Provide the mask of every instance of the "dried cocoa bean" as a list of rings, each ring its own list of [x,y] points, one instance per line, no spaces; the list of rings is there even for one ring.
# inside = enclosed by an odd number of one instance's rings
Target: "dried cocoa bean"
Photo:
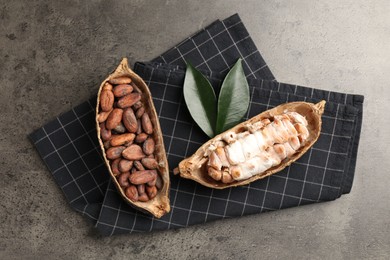
[[[130,186],[126,188],[125,193],[126,197],[135,202],[138,201],[138,197],[139,198],[137,189],[134,185],[130,185]]]
[[[141,101],[137,101],[133,106],[134,109],[137,110],[143,106],[142,102]]]
[[[130,94],[122,97],[118,100],[117,105],[118,107],[123,108],[131,107],[133,105],[138,101],[141,99],[141,94],[137,93],[132,93]]]
[[[106,112],[103,111],[99,113],[97,119],[98,117],[98,122],[101,123],[106,121],[108,117],[111,112],[111,110]]]
[[[157,190],[156,186],[147,186],[146,188],[146,192],[148,195],[149,199],[153,199],[157,194]]]
[[[126,129],[122,122],[121,122],[113,129],[116,133],[121,134],[126,132]]]
[[[153,154],[153,153],[155,149],[155,143],[153,139],[154,138],[148,137],[150,138],[147,138],[143,144],[143,152],[147,155]]]
[[[133,166],[133,161],[130,161],[126,159],[121,159],[119,163],[119,169],[121,172],[125,172],[130,171],[130,170]]]
[[[143,143],[148,137],[149,136],[145,133],[140,133],[142,134],[139,134],[136,136],[134,141],[137,143]]]
[[[113,129],[121,122],[122,118],[123,110],[119,108],[114,108],[116,109],[113,109],[107,119],[106,124],[106,128],[109,129]]]
[[[103,90],[107,90],[112,91],[113,89],[113,87],[110,83],[106,82],[105,83],[102,89]]]
[[[123,123],[125,127],[129,132],[134,133],[137,131],[138,127],[138,123],[134,113],[132,109],[130,108],[128,108],[124,110],[122,118],[123,119]]]
[[[118,176],[121,172],[119,170],[119,163],[121,159],[119,158],[115,159],[114,161],[112,161],[111,165],[111,169],[114,175],[114,176]]]
[[[113,93],[115,97],[122,97],[129,94],[133,91],[133,87],[131,85],[123,84],[122,85],[118,85],[113,89]]]
[[[157,163],[156,159],[152,158],[143,158],[141,161],[142,164],[145,168],[150,169],[156,169],[158,167],[158,163]]]
[[[150,134],[154,133],[153,132],[153,128],[149,115],[146,113],[145,112],[142,116],[142,127],[145,133]]]
[[[123,157],[129,160],[136,161],[136,160],[140,160],[145,157],[145,155],[142,151],[141,147],[139,145],[133,144],[131,145],[125,149],[124,149],[122,153]]]
[[[108,141],[104,141],[103,146],[104,144],[104,147],[106,150],[110,148],[111,147],[110,140],[106,140]]]
[[[107,129],[104,123],[100,123],[102,124],[99,124],[101,137],[103,141],[105,141],[110,140],[112,136],[111,132],[112,131]]]
[[[141,119],[137,119],[137,122],[138,126],[136,132],[137,135],[142,133],[142,126]]]
[[[119,77],[111,79],[109,81],[111,84],[116,85],[124,84],[128,84],[132,82],[131,78],[123,76],[124,77]]]
[[[137,119],[138,118],[141,118],[143,115],[145,111],[145,109],[143,106],[141,107],[137,110],[135,115]]]
[[[124,187],[129,187],[130,185],[129,179],[130,173],[128,172],[123,172],[125,173],[121,173],[118,177],[118,183],[119,183],[121,187],[126,188]]]
[[[140,194],[138,198],[138,200],[142,202],[146,202],[149,201],[149,198],[147,194],[145,193],[141,194]]]
[[[141,171],[136,171],[130,175],[129,180],[131,183],[136,185],[148,183],[156,178],[156,172],[152,170],[145,170]]]
[[[135,134],[131,133],[124,133],[126,134],[117,135],[113,136],[111,140],[111,144],[112,146],[116,146],[127,145],[132,143],[135,137]]]
[[[113,147],[109,148],[106,152],[106,155],[108,159],[112,160],[116,159],[120,157],[122,153],[126,148],[125,146],[115,146],[117,147]]]
[[[139,161],[134,161],[134,164],[133,164],[136,169],[140,171],[142,170],[146,170],[145,169],[141,162]]]
[[[142,93],[139,87],[133,82],[131,82],[131,86],[133,87],[134,91],[138,93]]]
[[[158,174],[157,174],[155,186],[159,189],[157,190],[161,190],[162,186],[163,186],[163,182],[161,176]],[[153,186],[152,184],[151,186]]]
[[[103,90],[100,95],[100,104],[101,110],[107,112],[111,110],[112,110],[114,102],[114,96],[112,91],[108,90]]]

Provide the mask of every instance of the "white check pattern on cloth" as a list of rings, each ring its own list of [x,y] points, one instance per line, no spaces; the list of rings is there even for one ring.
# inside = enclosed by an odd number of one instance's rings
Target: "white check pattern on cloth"
[[[326,91],[275,82],[275,79],[253,42],[238,15],[234,15],[223,21],[217,21],[149,63],[136,63],[135,70],[147,83],[150,87],[159,117],[171,170],[184,158],[192,154],[207,138],[193,122],[182,99],[182,87],[186,59],[211,78],[213,85],[217,88],[226,73],[239,57],[243,59],[243,65],[251,87],[251,102],[247,118],[286,101],[304,100],[316,102],[322,98],[332,102],[327,103],[321,137],[309,153],[284,171],[262,181],[254,182],[247,186],[224,190],[215,190],[203,187],[192,181],[172,176],[170,194],[172,211],[159,220],[137,211],[122,201],[114,185],[110,182],[108,172],[102,159],[97,140],[94,119],[95,114],[96,96],[30,134],[30,138],[72,207],[93,221],[101,234],[110,235],[121,233],[142,232],[182,227],[223,218],[228,218],[334,199],[349,191],[352,183],[361,123],[363,97]]]

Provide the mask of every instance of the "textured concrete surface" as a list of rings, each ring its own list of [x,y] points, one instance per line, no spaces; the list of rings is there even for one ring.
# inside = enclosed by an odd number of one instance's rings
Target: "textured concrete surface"
[[[125,1],[102,0],[86,1],[0,1],[0,109],[1,117],[0,132],[1,169],[0,188],[0,259],[193,259],[258,259],[262,258],[297,259],[390,259],[390,163],[389,157],[390,107],[390,4],[388,0],[366,1],[361,0],[301,1],[235,1],[231,0],[205,1]],[[123,56],[128,56],[132,62],[139,60],[149,60],[217,18],[224,19],[235,12],[239,13],[258,47],[278,80],[319,88],[365,95],[364,119],[355,180],[352,193],[332,202],[306,206],[231,220],[221,221],[174,231],[118,236],[107,238],[99,237],[89,224],[78,214],[69,208],[62,194],[27,138],[28,133],[88,98],[95,93],[100,82]]]

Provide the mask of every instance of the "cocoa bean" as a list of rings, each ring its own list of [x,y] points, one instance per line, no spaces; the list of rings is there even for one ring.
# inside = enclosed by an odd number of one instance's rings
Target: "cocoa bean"
[[[142,102],[141,101],[137,101],[133,106],[134,109],[137,110],[143,106]]]
[[[141,119],[137,119],[137,122],[138,126],[136,132],[137,135],[142,133],[142,126]]]
[[[104,111],[100,112],[97,117],[99,123],[105,122],[109,115],[111,111],[111,110],[106,112]]]
[[[136,169],[140,171],[142,170],[146,170],[145,169],[141,162],[139,161],[134,161],[134,164],[133,164]]]
[[[143,144],[143,152],[147,155],[153,154],[153,153],[155,149],[155,143],[153,139],[154,138],[148,137],[150,138],[147,138]]]
[[[139,197],[138,194],[137,188],[134,185],[130,185],[132,186],[127,187],[125,191],[125,193],[126,197],[133,201],[133,202],[137,202]]]
[[[157,174],[155,186],[156,186],[160,191],[163,186],[163,182],[161,176],[158,174]],[[151,186],[153,186],[152,184]]]
[[[141,99],[141,94],[137,93],[129,93],[131,94],[122,97],[118,100],[117,105],[118,107],[123,108],[131,107],[133,105],[138,101]]]
[[[112,91],[108,90],[103,90],[100,95],[100,104],[101,110],[107,112],[111,110],[112,110],[114,102],[114,96]]]
[[[145,170],[141,171],[136,171],[130,175],[129,180],[131,183],[136,185],[148,183],[156,178],[156,172],[152,170]]]
[[[119,77],[115,78],[109,80],[110,83],[114,85],[127,84],[131,83],[132,82],[131,78],[124,76],[123,77]]]
[[[121,172],[125,172],[130,171],[130,170],[133,166],[133,161],[130,161],[126,159],[121,159],[119,163],[119,169]]]
[[[149,201],[149,198],[147,194],[146,193],[142,193],[144,194],[139,195],[138,200],[142,202],[146,202]]]
[[[115,146],[117,147],[113,147],[109,148],[106,152],[106,155],[108,159],[113,160],[119,158],[124,150],[127,148],[123,146]]]
[[[156,169],[158,167],[158,163],[157,163],[156,159],[152,158],[143,158],[141,161],[142,164],[145,168],[150,169]]]
[[[123,84],[122,85],[118,85],[113,89],[113,93],[115,97],[122,97],[129,94],[133,91],[133,87],[131,85]]]
[[[113,87],[110,83],[106,82],[105,83],[102,89],[103,90],[107,90],[112,91]]]
[[[112,174],[113,172],[114,176],[118,176],[121,172],[119,170],[119,163],[121,159],[119,158],[115,159],[114,161],[112,161],[111,166]]]
[[[149,199],[153,199],[157,194],[157,190],[156,186],[147,186],[146,188],[146,192],[148,195]]]
[[[106,128],[105,123],[101,123],[100,125],[99,123],[100,130],[100,134],[103,141],[105,141],[110,140],[112,136],[111,131]]]
[[[133,144],[131,145],[125,149],[124,149],[122,153],[123,157],[129,160],[135,161],[136,160],[140,160],[145,157],[145,155],[142,151],[141,147],[139,145]]]
[[[116,133],[121,134],[126,132],[126,129],[122,122],[121,122],[113,129]]]
[[[116,109],[113,109],[107,119],[106,124],[106,128],[109,129],[113,129],[121,122],[122,118],[123,110],[119,108],[114,108]]]
[[[153,132],[153,128],[149,115],[146,113],[145,112],[142,116],[142,127],[145,133],[150,134],[154,133]]]
[[[143,143],[148,137],[149,136],[145,133],[141,133],[136,136],[134,141],[137,143]]]
[[[132,143],[135,137],[135,134],[131,133],[124,133],[126,134],[117,135],[113,136],[111,140],[111,144],[112,146],[116,146],[127,145]]]
[[[141,107],[137,110],[135,115],[137,119],[138,118],[141,118],[143,115],[145,111],[145,109],[143,106]]]
[[[119,183],[121,187],[126,188],[124,187],[129,187],[130,185],[129,179],[130,173],[128,172],[123,172],[125,173],[121,173],[118,177],[118,183]]]
[[[145,185],[143,184],[141,184],[137,186],[137,190],[139,194],[141,194],[145,193]]]
[[[122,118],[124,126],[129,132],[134,133],[137,131],[138,127],[138,123],[134,113],[132,109],[130,108],[128,108],[124,110]]]

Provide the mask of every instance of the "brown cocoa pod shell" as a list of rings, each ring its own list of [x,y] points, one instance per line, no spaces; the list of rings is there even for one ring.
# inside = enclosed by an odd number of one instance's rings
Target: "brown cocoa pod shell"
[[[244,185],[246,185],[254,181],[265,178],[279,172],[301,157],[302,155],[312,147],[320,135],[322,122],[321,117],[324,111],[325,101],[322,101],[316,104],[305,102],[293,102],[283,104],[261,113],[244,122],[241,123],[228,130],[223,133],[219,134],[202,145],[192,156],[181,161],[178,167],[178,172],[181,177],[193,180],[207,187],[218,189],[222,189]],[[237,134],[247,130],[249,125],[250,126],[260,121],[274,118],[275,116],[284,114],[286,111],[291,112],[295,112],[305,117],[308,123],[308,127],[309,135],[304,144],[290,157],[286,160],[281,161],[279,165],[274,166],[265,171],[255,175],[247,179],[239,181],[233,181],[229,183],[224,183],[220,181],[217,181],[207,175],[207,169],[208,157],[210,145],[215,145],[225,135],[229,132]]]
[[[127,59],[123,59],[115,71],[104,80],[99,89],[97,100],[96,113],[96,121],[97,133],[100,145],[103,152],[105,161],[111,177],[118,191],[124,200],[130,205],[144,212],[149,213],[158,218],[170,211],[169,198],[169,170],[160,125],[150,92],[148,87],[142,79],[129,68]],[[119,163],[119,167],[123,166],[122,160],[126,159],[125,156],[129,151],[122,153],[127,149],[135,144],[133,144],[128,147],[123,146],[113,147],[105,149],[101,135],[98,118],[98,113],[102,113],[100,102],[100,97],[103,91],[111,91],[118,86],[111,87],[107,84],[119,85],[124,84],[128,84],[132,86],[133,90],[130,94],[120,97],[114,97],[114,103],[111,109],[115,109],[130,106],[136,111],[142,106],[148,114],[153,127],[153,132],[150,137],[154,139],[155,143],[155,149],[153,154],[159,163],[158,170],[161,175],[161,187],[154,198],[147,201],[139,201],[139,196],[136,186],[132,185],[125,188],[121,187],[118,180],[120,175],[116,178],[112,170],[110,161],[115,160],[118,155],[121,160]],[[110,123],[108,128],[117,133],[115,129],[123,119],[122,116],[118,122]],[[141,151],[138,155],[137,160],[140,160],[146,156],[139,145],[136,149]],[[142,133],[142,123],[139,121],[135,130],[138,135]],[[137,172],[134,166],[128,165],[127,168],[131,167],[129,175],[131,176]],[[119,148],[124,150],[119,155],[119,150],[111,150]],[[127,176],[123,176],[122,183],[123,185]],[[136,95],[126,98],[124,97],[134,94]],[[107,127],[108,116],[105,122]],[[126,126],[126,133],[129,132]],[[151,174],[157,176],[155,172]]]

